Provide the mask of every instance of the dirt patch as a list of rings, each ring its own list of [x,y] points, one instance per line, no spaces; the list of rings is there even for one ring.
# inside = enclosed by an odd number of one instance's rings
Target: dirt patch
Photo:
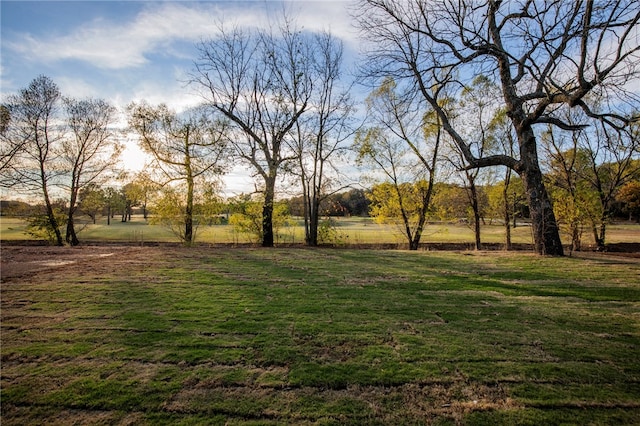
[[[106,266],[139,261],[143,257],[142,248],[119,246],[93,246],[71,247],[27,246],[2,246],[0,261],[0,282],[7,282],[13,279],[31,276],[44,271],[63,269],[67,271],[96,271]]]

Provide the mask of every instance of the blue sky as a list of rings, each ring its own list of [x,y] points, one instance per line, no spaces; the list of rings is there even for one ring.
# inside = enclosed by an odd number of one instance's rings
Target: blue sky
[[[78,97],[88,96],[104,98],[119,106],[134,100],[145,99],[151,103],[166,102],[178,110],[196,101],[184,81],[197,54],[193,45],[200,39],[215,36],[216,23],[220,21],[249,26],[266,26],[281,14],[283,4],[275,1],[206,1],[202,2],[164,1],[4,1],[0,2],[1,12],[1,66],[0,81],[3,95],[16,92],[41,73],[52,78],[66,95]],[[292,12],[302,27],[309,29],[329,29],[344,40],[348,47],[354,48],[356,41],[347,11],[347,1],[298,1],[286,3],[286,8]]]
[[[329,30],[344,41],[346,50],[352,53],[357,50],[357,39],[347,9],[348,1],[296,1],[285,3],[273,1],[12,1],[1,0],[0,5],[1,21],[0,86],[2,97],[24,88],[38,75],[43,74],[53,79],[65,95],[78,98],[92,97],[105,99],[121,109],[132,101],[145,100],[153,104],[166,103],[177,111],[196,104],[200,101],[185,81],[197,54],[194,45],[201,39],[215,36],[216,26],[219,21],[245,26],[265,27],[282,15],[283,7],[296,18],[299,25],[309,30]],[[235,170],[235,179],[228,191],[237,192],[250,185],[250,178],[242,177],[242,171]],[[130,167],[141,166],[143,161],[134,147],[130,147],[123,156]]]

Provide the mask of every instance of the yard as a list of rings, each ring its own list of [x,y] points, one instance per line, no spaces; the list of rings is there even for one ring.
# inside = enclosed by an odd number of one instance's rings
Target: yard
[[[640,265],[638,259],[595,254],[561,258],[540,257],[526,253],[397,251],[337,249],[222,247],[151,247],[105,245],[70,248],[3,246],[2,251],[1,323],[2,339],[2,425],[49,424],[602,424],[637,424],[640,413]]]

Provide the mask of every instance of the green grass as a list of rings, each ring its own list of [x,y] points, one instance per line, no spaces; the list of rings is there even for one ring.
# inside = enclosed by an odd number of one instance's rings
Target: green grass
[[[637,424],[640,413],[640,264],[618,260],[539,257],[527,254],[285,249],[127,248],[96,262],[10,280],[2,285],[2,424],[136,423],[146,424]]]
[[[159,225],[151,225],[140,216],[134,216],[133,221],[122,223],[117,217],[108,225],[103,217],[96,225],[88,224],[84,228],[80,227],[79,237],[80,241],[145,242],[177,242],[178,240],[168,229]],[[383,225],[375,223],[371,218],[353,217],[351,218],[335,218],[334,222],[342,243],[349,244],[406,244],[406,240],[395,225]],[[464,224],[444,223],[428,224],[423,234],[422,243],[473,243],[474,237],[472,229]],[[196,236],[197,242],[206,243],[252,243],[251,236],[235,232],[231,226],[225,225],[199,226]],[[617,224],[608,226],[607,243],[632,242],[640,242],[640,224]],[[32,238],[25,232],[26,226],[24,221],[16,218],[0,217],[0,240],[19,240]],[[304,228],[299,220],[297,226],[281,229],[276,242],[282,244],[304,244]],[[504,231],[503,226],[488,224],[482,227],[482,242],[487,243],[504,243]],[[531,228],[525,224],[512,229],[512,242],[528,244],[532,242]],[[586,232],[583,238],[583,244],[593,244],[593,238]]]

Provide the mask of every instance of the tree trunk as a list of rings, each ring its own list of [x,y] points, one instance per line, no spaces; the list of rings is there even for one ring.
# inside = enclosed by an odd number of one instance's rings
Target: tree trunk
[[[580,251],[581,249],[581,234],[580,225],[576,223],[574,223],[571,228],[572,234],[572,242],[571,251]]]
[[[563,256],[564,254],[557,224],[550,199],[543,182],[543,177],[541,172],[538,167],[530,167],[522,172],[521,176],[525,185],[525,189],[529,205],[532,224],[535,251],[539,254],[544,255]]]
[[[507,168],[503,190],[504,208],[504,218],[506,250],[512,250],[511,233],[511,220],[509,207],[508,192],[510,182],[511,174],[511,169]]]
[[[469,192],[471,200],[471,204],[474,217],[474,224],[475,246],[475,250],[481,250],[480,220],[481,220],[480,216],[479,207],[477,187],[476,187],[474,178],[470,178],[470,185]]]
[[[604,215],[601,220],[600,227],[593,226],[593,230],[594,238],[596,245],[598,251],[605,251],[606,231],[606,218]]]
[[[536,139],[534,131],[530,124],[517,123],[516,129],[520,151],[520,165],[517,171],[522,178],[529,206],[535,251],[541,255],[563,256],[564,254],[557,223],[550,198],[543,182],[543,175],[540,169],[538,156]]]
[[[54,234],[55,238],[54,244],[58,246],[63,246],[63,241],[62,237],[52,204],[51,204],[46,180],[44,171],[41,166],[41,177],[42,187],[46,210],[47,218],[50,227]]]
[[[191,245],[193,242],[193,197],[194,185],[193,178],[187,178],[187,196],[184,221],[185,219],[185,224],[184,245]]]
[[[50,227],[54,233],[55,237],[55,245],[59,246],[63,246],[63,241],[61,233],[55,215],[53,208],[49,200],[47,194],[45,202],[48,220]]]
[[[262,225],[263,234],[262,247],[274,247],[273,218],[275,191],[275,177],[270,177],[265,180],[265,187],[264,196],[265,196],[263,208]]]
[[[72,246],[76,246],[80,243],[74,228],[74,221],[73,214],[70,210],[67,221],[66,234],[65,238],[66,242]]]
[[[70,203],[67,216],[67,222],[66,233],[65,238],[66,242],[72,246],[76,246],[80,243],[77,237],[74,225],[74,215],[76,210],[77,190],[74,189],[77,187],[72,188],[72,195],[71,193]]]
[[[310,200],[311,206],[309,221],[309,233],[308,246],[318,246],[318,238],[319,216],[319,201],[315,193]]]

